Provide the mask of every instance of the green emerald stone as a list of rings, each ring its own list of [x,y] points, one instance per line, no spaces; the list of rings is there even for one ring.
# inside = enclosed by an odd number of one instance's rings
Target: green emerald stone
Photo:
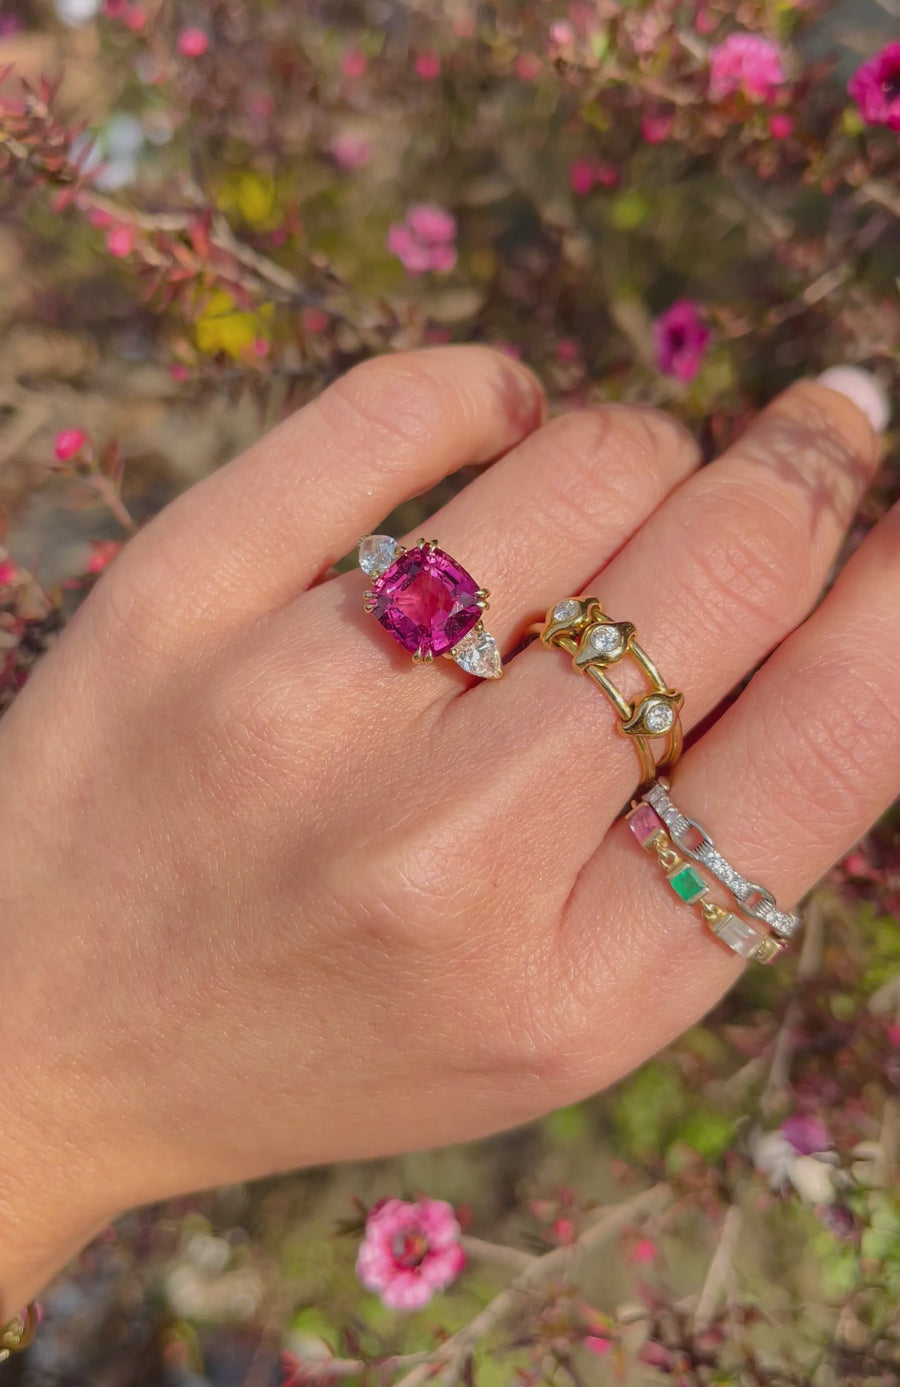
[[[686,864],[671,873],[668,877],[668,881],[678,896],[687,904],[692,904],[707,893],[708,887],[698,871],[692,866]]]

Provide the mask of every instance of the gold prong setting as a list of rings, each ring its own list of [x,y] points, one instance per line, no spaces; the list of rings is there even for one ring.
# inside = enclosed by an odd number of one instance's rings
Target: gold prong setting
[[[372,581],[363,598],[364,610],[375,618],[400,646],[409,652],[414,665],[432,664],[436,654],[454,660],[463,670],[480,678],[499,678],[502,674],[502,660],[494,638],[484,629],[483,614],[489,607],[489,590],[478,586],[468,572],[432,539],[420,538],[409,551],[388,535],[370,535],[359,541],[359,565]]]

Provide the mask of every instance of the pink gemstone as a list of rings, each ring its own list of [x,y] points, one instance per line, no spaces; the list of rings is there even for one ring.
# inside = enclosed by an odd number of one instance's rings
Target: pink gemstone
[[[402,555],[372,585],[374,615],[390,635],[408,651],[421,657],[441,655],[452,649],[477,623],[483,614],[478,599],[478,585],[466,571],[442,550],[416,547]]]
[[[642,803],[627,816],[626,821],[630,830],[643,848],[657,832],[665,829],[662,821],[650,805]]]

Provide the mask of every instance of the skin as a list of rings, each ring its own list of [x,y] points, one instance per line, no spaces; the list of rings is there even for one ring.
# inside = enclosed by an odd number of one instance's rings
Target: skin
[[[810,617],[850,520],[877,463],[878,443],[863,413],[836,391],[806,381],[781,395],[722,459],[698,472],[695,442],[664,414],[629,406],[578,411],[548,422],[539,383],[514,361],[467,346],[381,359],[359,367],[235,461],[170,505],[118,558],[0,725],[0,809],[5,857],[0,893],[5,1101],[0,1133],[0,1303],[13,1313],[109,1218],[139,1203],[288,1168],[462,1140],[526,1120],[614,1081],[704,1014],[737,977],[741,963],[704,931],[616,818],[635,787],[637,761],[604,699],[561,653],[532,645],[511,659],[501,683],[475,683],[447,661],[419,670],[362,609],[363,575],[328,576],[329,567],[396,505],[464,464],[498,459],[426,526],[493,594],[488,626],[509,653],[528,623],[563,596],[594,591],[617,619],[628,619],[685,701],[685,730],[695,727],[757,662],[766,661],[740,698],[687,750],[675,774],[677,797],[749,876],[765,881],[785,907],[797,901],[894,798],[900,776],[900,511],[881,521]]]

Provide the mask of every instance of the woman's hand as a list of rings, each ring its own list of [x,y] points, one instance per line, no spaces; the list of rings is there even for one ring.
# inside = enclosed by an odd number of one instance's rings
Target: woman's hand
[[[694,728],[756,663],[770,657],[738,700],[686,753],[675,775],[678,799],[747,875],[765,882],[785,904],[795,902],[891,801],[900,780],[900,513],[881,521],[805,625],[878,458],[875,433],[861,410],[833,387],[804,382],[780,397],[722,459],[699,472],[695,442],[663,414],[630,406],[581,410],[545,423],[542,394],[531,374],[504,357],[473,346],[379,359],[356,369],[241,457],[172,504],[119,557],[0,726],[4,1102],[0,1127],[0,1305],[24,1301],[93,1229],[130,1204],[304,1164],[457,1141],[527,1119],[614,1081],[703,1014],[737,976],[740,963],[698,925],[616,817],[636,786],[637,759],[603,699],[562,654],[531,646],[512,658],[501,683],[475,684],[448,662],[418,670],[362,609],[363,574],[327,577],[330,566],[393,508],[464,464],[499,459],[427,523],[432,534],[492,592],[490,628],[508,653],[528,623],[560,598],[589,589],[616,619],[628,619],[684,701],[685,729]]]

